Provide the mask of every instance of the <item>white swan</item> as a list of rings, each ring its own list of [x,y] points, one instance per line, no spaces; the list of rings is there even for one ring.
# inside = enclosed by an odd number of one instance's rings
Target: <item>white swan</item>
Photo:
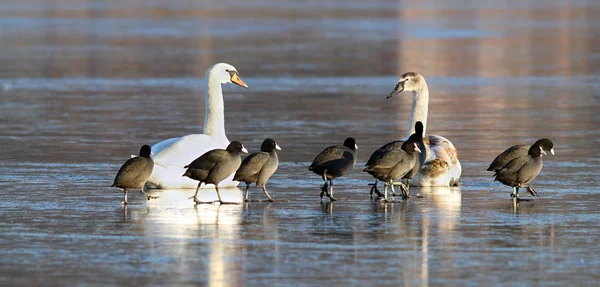
[[[416,121],[421,121],[423,124],[424,143],[426,148],[426,159],[420,170],[415,176],[411,182],[412,185],[419,186],[452,186],[459,185],[459,180],[462,170],[458,157],[456,149],[448,139],[438,135],[432,135],[426,136],[429,94],[428,86],[423,76],[414,72],[409,72],[402,75],[393,91],[386,97],[388,99],[404,91],[413,91],[413,97],[412,107],[408,124],[407,134],[407,138],[415,132],[414,129]]]
[[[205,114],[203,134],[192,134],[177,138],[167,139],[156,144],[151,148],[155,154],[153,158],[156,164],[152,174],[147,183],[147,187],[169,189],[196,188],[198,182],[182,176],[185,171],[183,167],[209,150],[225,147],[230,143],[225,134],[224,117],[224,104],[221,84],[233,83],[245,88],[249,87],[240,79],[235,67],[225,63],[217,63],[207,70],[205,77],[206,84],[205,101]],[[233,174],[221,183],[219,187],[232,187],[237,185],[238,181],[232,181]]]

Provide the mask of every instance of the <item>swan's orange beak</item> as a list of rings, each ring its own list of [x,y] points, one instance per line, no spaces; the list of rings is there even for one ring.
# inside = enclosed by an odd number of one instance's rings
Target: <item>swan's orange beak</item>
[[[231,81],[236,84],[245,88],[248,88],[248,85],[242,80],[241,79],[237,74],[233,74],[232,78],[231,76]]]

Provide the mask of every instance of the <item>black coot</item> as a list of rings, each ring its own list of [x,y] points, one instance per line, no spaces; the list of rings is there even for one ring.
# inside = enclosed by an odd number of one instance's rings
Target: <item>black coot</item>
[[[325,182],[321,189],[321,199],[325,193],[332,201],[338,200],[333,195],[333,187],[332,180],[344,175],[352,169],[356,163],[356,151],[358,147],[354,138],[348,138],[344,141],[343,146],[331,146],[322,151],[313,161],[309,168],[309,170],[322,177]],[[327,181],[329,181],[329,191],[328,186]]]
[[[273,139],[268,138],[264,140],[261,146],[261,151],[256,153],[251,154],[242,161],[241,165],[234,176],[234,180],[240,181],[246,183],[246,188],[244,198],[245,201],[249,201],[248,197],[249,193],[250,184],[254,183],[258,186],[260,186],[270,202],[274,201],[273,200],[267,191],[265,186],[267,181],[274,173],[277,170],[279,161],[276,150],[282,150]]]
[[[128,204],[127,199],[127,192],[131,189],[140,189],[142,193],[146,196],[148,200],[158,198],[157,196],[151,196],[144,191],[144,186],[151,174],[155,163],[151,157],[151,147],[148,145],[143,145],[140,149],[139,156],[129,159],[123,164],[115,178],[112,187],[118,187],[124,189],[124,199],[123,204]]]
[[[387,186],[390,185],[394,196],[396,195],[393,189],[393,185],[399,185],[402,190],[402,194],[403,198],[407,198],[409,194],[408,188],[401,182],[394,182],[395,179],[401,178],[413,170],[416,163],[420,161],[418,155],[421,151],[417,144],[418,142],[422,142],[422,129],[421,132],[417,132],[413,134],[398,148],[398,143],[388,144],[373,153],[366,165],[367,167],[363,170],[376,178],[384,182],[384,200],[387,201]]]
[[[183,175],[192,179],[200,181],[193,197],[192,197],[197,204],[208,202],[202,202],[197,199],[197,195],[202,183],[209,184],[214,184],[218,197],[218,201],[222,204],[229,203],[223,201],[220,195],[218,185],[221,181],[233,174],[239,167],[241,163],[240,153],[247,153],[247,151],[241,143],[237,141],[233,141],[228,145],[226,149],[215,149],[205,153],[186,166],[187,169]]]
[[[549,139],[540,139],[533,144],[529,149],[527,154],[523,156],[518,156],[514,158],[507,163],[499,170],[495,174],[495,181],[499,181],[505,185],[513,187],[513,191],[512,196],[518,199],[518,193],[520,187],[527,187],[532,196],[537,196],[537,192],[529,185],[536,177],[540,172],[543,166],[542,157],[548,151],[554,155],[553,144]]]
[[[418,173],[421,167],[425,161],[427,156],[426,153],[426,148],[422,138],[423,132],[423,123],[419,121],[415,123],[415,132],[416,136],[413,138],[417,145],[420,151],[420,155],[413,168],[401,178],[403,179],[407,179],[407,185],[401,185],[401,187],[407,186],[405,187],[409,188],[410,184],[410,180]],[[402,139],[397,141],[393,141],[386,144],[381,147],[374,152],[368,162],[374,162],[387,153],[393,150],[400,150],[404,142]],[[379,197],[384,195],[378,191],[377,185],[378,179],[376,179],[374,183],[368,185],[373,185],[370,191],[371,197],[374,191]],[[396,195],[392,185],[392,191],[394,196]],[[417,139],[419,134],[421,135],[421,139]],[[386,184],[384,181],[384,189]]]

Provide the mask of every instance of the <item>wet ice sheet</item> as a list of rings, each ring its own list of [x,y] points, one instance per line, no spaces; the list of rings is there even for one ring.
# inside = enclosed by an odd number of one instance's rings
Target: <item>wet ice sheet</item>
[[[193,190],[173,190],[153,191],[160,199],[147,202],[138,192],[129,197],[134,204],[124,208],[119,205],[120,193],[104,188],[87,188],[100,185],[101,179],[94,179],[89,173],[104,173],[105,166],[96,168],[89,166],[86,183],[73,178],[59,186],[29,183],[30,191],[45,190],[35,198],[24,194],[0,205],[10,220],[2,223],[4,239],[11,243],[3,260],[3,270],[12,283],[35,282],[22,271],[35,265],[43,278],[57,282],[125,283],[132,279],[159,285],[195,282],[232,285],[249,284],[292,284],[311,285],[316,279],[321,284],[357,284],[376,280],[380,284],[412,284],[453,282],[460,285],[505,284],[516,281],[506,273],[517,273],[519,283],[536,282],[542,273],[560,282],[572,281],[575,276],[584,284],[595,281],[594,273],[600,262],[596,256],[598,235],[596,207],[599,194],[574,190],[560,194],[554,186],[537,185],[542,197],[531,202],[512,203],[508,198],[508,191],[497,188],[419,188],[411,191],[424,196],[391,205],[369,201],[363,181],[345,179],[336,184],[338,196],[348,197],[346,201],[331,203],[317,201],[317,180],[294,167],[284,165],[271,184],[274,198],[291,200],[281,203],[254,203],[246,205],[193,205],[188,198]],[[241,198],[241,189],[223,189],[224,197]],[[73,169],[66,166],[53,166],[58,175]],[[31,166],[19,172],[38,172],[40,167]],[[588,266],[590,273],[567,266]],[[262,193],[253,188],[252,198],[262,198]],[[202,196],[210,196],[214,191],[205,190]]]
[[[5,285],[62,284],[107,285],[111,284],[180,285],[394,285],[594,285],[599,278],[598,175],[598,83],[598,5],[583,0],[565,5],[543,1],[515,3],[452,1],[446,5],[430,2],[331,3],[316,1],[312,5],[283,3],[276,8],[265,2],[236,2],[236,10],[227,2],[67,2],[55,7],[30,3],[1,5],[0,36],[0,145],[2,149],[0,165],[0,249],[0,282]],[[241,140],[250,151],[257,151],[264,137],[274,137],[282,147],[280,168],[267,185],[272,196],[288,202],[194,206],[190,200],[193,190],[159,190],[160,200],[146,201],[139,192],[132,191],[128,208],[119,205],[123,193],[109,187],[120,165],[143,144],[200,131],[203,118],[203,77],[206,67],[223,59],[235,65],[251,89],[225,86],[226,128],[230,140]],[[448,137],[457,146],[463,169],[461,188],[413,188],[422,197],[385,205],[368,198],[370,177],[360,171],[371,152],[386,142],[404,137],[410,106],[410,93],[384,100],[401,73],[412,70],[425,74],[431,93],[428,132]],[[557,155],[544,157],[545,168],[533,184],[541,197],[515,205],[509,198],[510,189],[495,182],[485,169],[494,156],[512,144],[528,144],[543,136],[553,139]],[[354,135],[360,147],[357,166],[350,175],[335,181],[335,194],[348,199],[332,204],[318,200],[320,179],[306,169],[315,155],[330,144],[340,144],[345,137]],[[225,189],[222,194],[229,200],[241,200],[242,189]],[[216,198],[213,190],[205,190],[199,195],[208,200]],[[253,187],[251,198],[263,199],[262,191]]]

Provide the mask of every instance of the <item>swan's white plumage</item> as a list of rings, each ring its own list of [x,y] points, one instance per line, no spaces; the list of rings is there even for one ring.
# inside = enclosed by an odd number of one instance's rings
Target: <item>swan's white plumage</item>
[[[418,186],[448,186],[458,184],[462,169],[456,149],[452,143],[444,137],[437,135],[426,135],[428,109],[429,93],[428,87],[424,78],[418,73],[411,72],[403,74],[398,85],[388,98],[393,96],[403,91],[413,91],[413,101],[407,131],[407,138],[415,132],[414,128],[417,121],[422,121],[424,128],[423,133],[427,156],[425,162],[419,171],[411,181],[411,185]]]
[[[458,159],[456,149],[450,141],[442,136],[434,135],[426,136],[425,135],[424,142],[427,152],[427,157],[425,162],[420,171],[415,176],[411,182],[414,182],[420,186],[448,186],[456,184],[460,177],[462,169],[460,162]]]
[[[175,138],[168,139],[155,144],[152,149],[156,155],[152,159],[157,163],[150,178],[146,185],[151,188],[166,188],[170,189],[177,188],[196,188],[199,182],[182,176],[185,171],[184,167],[195,159],[208,151],[215,149],[224,149],[230,143],[225,134],[224,123],[224,105],[221,84],[231,83],[232,71],[237,71],[233,66],[223,63],[218,63],[208,69],[205,78],[206,83],[205,106],[205,117],[204,121],[203,134],[193,134]],[[233,175],[220,183],[218,187],[232,187],[237,185],[238,181],[232,181]],[[203,187],[213,187],[213,185],[203,185]]]

